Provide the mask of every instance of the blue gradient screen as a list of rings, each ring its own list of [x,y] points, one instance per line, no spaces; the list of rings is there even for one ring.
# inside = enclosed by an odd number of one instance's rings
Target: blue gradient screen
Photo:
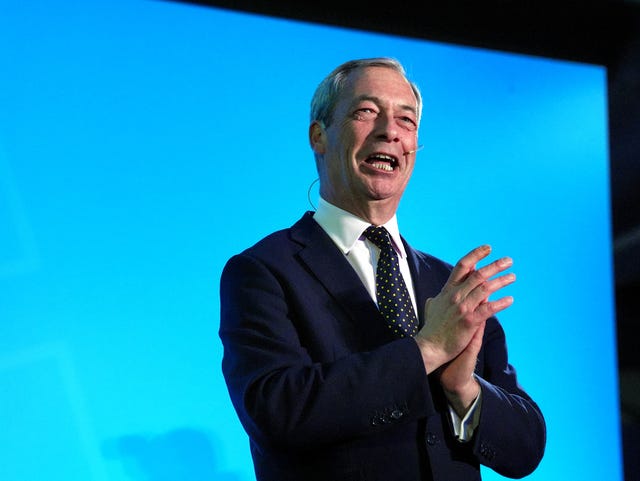
[[[516,302],[500,316],[507,335],[510,356],[522,384],[540,404],[549,426],[546,456],[530,480],[622,480],[609,199],[606,69],[601,66],[472,48],[170,2],[121,0],[0,2],[0,394],[0,477],[2,481],[254,480],[247,439],[233,411],[221,374],[218,284],[224,261],[271,231],[292,225],[317,199],[315,163],[307,140],[309,100],[319,81],[338,64],[356,57],[391,56],[400,59],[425,94],[416,170],[397,214],[402,232],[412,245],[453,263],[478,244],[492,244],[493,257],[511,255],[518,281],[507,289]],[[483,469],[484,480],[503,479]]]

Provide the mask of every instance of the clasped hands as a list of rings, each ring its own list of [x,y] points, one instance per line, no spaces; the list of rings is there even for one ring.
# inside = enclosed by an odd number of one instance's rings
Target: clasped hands
[[[480,386],[473,376],[479,351],[481,347],[486,320],[511,305],[514,299],[509,296],[490,301],[489,297],[499,290],[515,281],[515,274],[503,272],[512,265],[512,259],[505,257],[494,261],[480,268],[476,268],[477,263],[488,256],[491,251],[490,246],[484,245],[474,249],[459,260],[453,269],[444,287],[436,297],[428,299],[425,305],[425,324],[415,337],[421,352],[427,373],[437,376],[451,405],[459,415],[463,415],[479,394]]]

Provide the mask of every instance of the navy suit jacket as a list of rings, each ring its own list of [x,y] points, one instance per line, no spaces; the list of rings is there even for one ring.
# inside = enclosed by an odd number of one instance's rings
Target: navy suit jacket
[[[476,370],[482,391],[480,423],[471,441],[463,444],[454,438],[445,397],[438,382],[427,375],[415,340],[394,338],[353,268],[308,211],[293,227],[273,233],[227,262],[221,277],[221,318],[219,334],[224,347],[222,368],[233,405],[247,434],[258,481],[403,481],[436,480],[464,481],[480,479],[480,463],[505,476],[519,478],[533,472],[542,458],[546,442],[545,423],[540,409],[517,382],[515,370],[508,362],[504,331],[494,317],[487,324]],[[418,306],[438,294],[450,274],[451,265],[412,248],[405,241]]]

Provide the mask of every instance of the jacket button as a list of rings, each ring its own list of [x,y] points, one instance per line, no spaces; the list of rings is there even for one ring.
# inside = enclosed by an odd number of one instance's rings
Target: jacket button
[[[429,432],[427,435],[426,440],[428,444],[432,446],[436,444],[438,440],[437,434]]]
[[[491,460],[494,458],[495,454],[494,450],[485,444],[483,442],[480,446],[480,454],[486,458],[486,459]]]
[[[403,416],[403,412],[400,410],[395,410],[391,412],[391,416],[394,420],[398,420],[399,419]]]

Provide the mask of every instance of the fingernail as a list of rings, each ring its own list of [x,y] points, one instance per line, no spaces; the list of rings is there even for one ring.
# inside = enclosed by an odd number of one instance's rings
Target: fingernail
[[[509,257],[503,257],[500,262],[501,266],[510,266],[513,264],[513,260]]]

